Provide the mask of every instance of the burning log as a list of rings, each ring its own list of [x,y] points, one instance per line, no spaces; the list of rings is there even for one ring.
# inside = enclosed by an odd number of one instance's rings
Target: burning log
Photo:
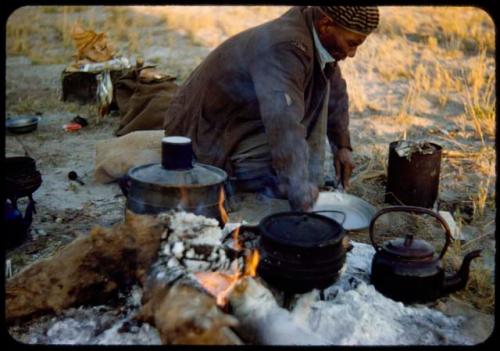
[[[144,290],[141,308],[137,316],[138,320],[146,321],[158,328],[163,342],[171,344],[242,344],[241,340],[229,329],[237,324],[237,319],[226,314],[217,306],[216,301],[199,282],[194,273],[209,270],[217,270],[242,265],[242,259],[230,254],[231,250],[222,246],[222,232],[216,220],[187,213],[165,213],[157,216],[137,215],[127,211],[124,223],[110,228],[94,227],[89,236],[78,238],[51,257],[37,262],[9,280],[6,285],[6,319],[8,323],[18,319],[49,312],[59,312],[69,307],[85,303],[103,303],[120,289],[138,281]]]
[[[167,213],[157,216],[169,229],[162,239],[158,260],[153,265],[146,284],[142,308],[137,316],[138,320],[145,321],[156,326],[159,331],[163,343],[172,344],[240,345],[243,341],[229,328],[238,325],[237,319],[224,313],[218,306],[218,301],[208,294],[216,295],[199,279],[200,274],[216,275],[220,272],[209,272],[229,267],[231,261],[221,244],[222,232],[216,220],[194,215],[189,213]],[[239,259],[234,259],[232,265],[236,266]]]
[[[6,307],[5,314],[7,322],[45,312],[58,312],[69,307],[88,302],[102,302],[112,296],[118,288],[134,280],[144,281],[148,270],[157,255],[160,244],[161,234],[164,230],[157,219],[150,216],[133,216],[128,213],[124,224],[118,224],[111,228],[95,227],[88,236],[78,238],[48,258],[36,262],[13,277],[6,282]]]
[[[163,344],[179,344],[230,345],[240,345],[244,343],[229,328],[238,325],[237,319],[225,313],[217,307],[215,300],[200,288],[195,282],[187,278],[176,282],[171,286],[165,281],[154,280],[147,293],[146,302],[142,307],[136,319],[155,325],[159,332]]]

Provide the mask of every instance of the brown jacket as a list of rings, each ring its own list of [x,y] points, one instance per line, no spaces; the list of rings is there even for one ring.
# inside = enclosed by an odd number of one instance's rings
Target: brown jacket
[[[170,104],[164,123],[165,135],[188,135],[193,141],[193,147],[199,162],[211,164],[225,169],[231,174],[229,158],[238,142],[246,136],[263,131],[267,134],[274,166],[281,181],[293,186],[308,179],[308,148],[306,139],[321,110],[326,90],[326,77],[321,70],[314,46],[312,31],[312,12],[317,9],[309,7],[293,7],[279,18],[242,32],[230,38],[210,53],[204,61],[193,71]],[[330,76],[331,88],[329,107],[328,136],[333,147],[351,147],[348,129],[348,100],[345,83],[338,67],[335,63]]]

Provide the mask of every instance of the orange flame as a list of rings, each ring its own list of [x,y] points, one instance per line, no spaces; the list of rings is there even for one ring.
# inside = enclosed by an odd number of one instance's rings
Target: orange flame
[[[181,187],[179,188],[180,194],[180,199],[179,206],[182,208],[186,208],[188,204],[189,197],[187,189],[183,187]]]
[[[260,255],[258,251],[257,250],[253,250],[252,252],[246,259],[245,269],[244,276],[249,276],[253,277],[256,276],[256,270],[260,259]]]
[[[241,250],[241,246],[239,242],[239,237],[240,227],[238,227],[234,230],[233,235],[233,248],[238,251]]]
[[[216,301],[217,305],[222,306],[226,306],[228,299],[228,297],[239,278],[239,274],[235,275],[231,275],[226,273],[220,272],[198,272],[194,274],[200,283],[212,296],[216,297]]]
[[[195,273],[196,278],[207,291],[216,298],[216,304],[222,307],[227,304],[229,296],[239,279],[245,276],[255,276],[260,256],[257,250],[255,250],[246,258],[245,271],[243,274],[239,271],[236,259],[232,264],[233,274],[230,274],[222,272],[199,272]]]
[[[221,186],[219,197],[219,209],[221,217],[222,223],[223,224],[227,223],[229,218],[226,211],[225,212],[224,204],[225,200],[225,196],[223,188]]]

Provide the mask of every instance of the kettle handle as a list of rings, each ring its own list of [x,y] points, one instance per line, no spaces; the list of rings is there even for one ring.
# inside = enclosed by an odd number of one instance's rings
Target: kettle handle
[[[427,214],[434,217],[440,221],[445,230],[446,237],[446,241],[444,246],[440,253],[439,258],[440,259],[443,257],[448,247],[452,240],[451,231],[448,224],[440,214],[426,208],[417,207],[411,206],[391,206],[383,209],[377,212],[372,219],[370,223],[369,229],[370,239],[372,244],[377,251],[379,251],[380,247],[374,240],[374,235],[373,231],[375,222],[381,215],[391,212],[405,212],[414,213]]]

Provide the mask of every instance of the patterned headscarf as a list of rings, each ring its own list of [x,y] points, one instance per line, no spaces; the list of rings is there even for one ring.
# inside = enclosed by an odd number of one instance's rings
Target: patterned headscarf
[[[377,26],[379,21],[379,12],[378,7],[374,6],[320,6],[321,11],[334,21],[338,25],[350,31],[361,34],[366,35],[370,34]]]

